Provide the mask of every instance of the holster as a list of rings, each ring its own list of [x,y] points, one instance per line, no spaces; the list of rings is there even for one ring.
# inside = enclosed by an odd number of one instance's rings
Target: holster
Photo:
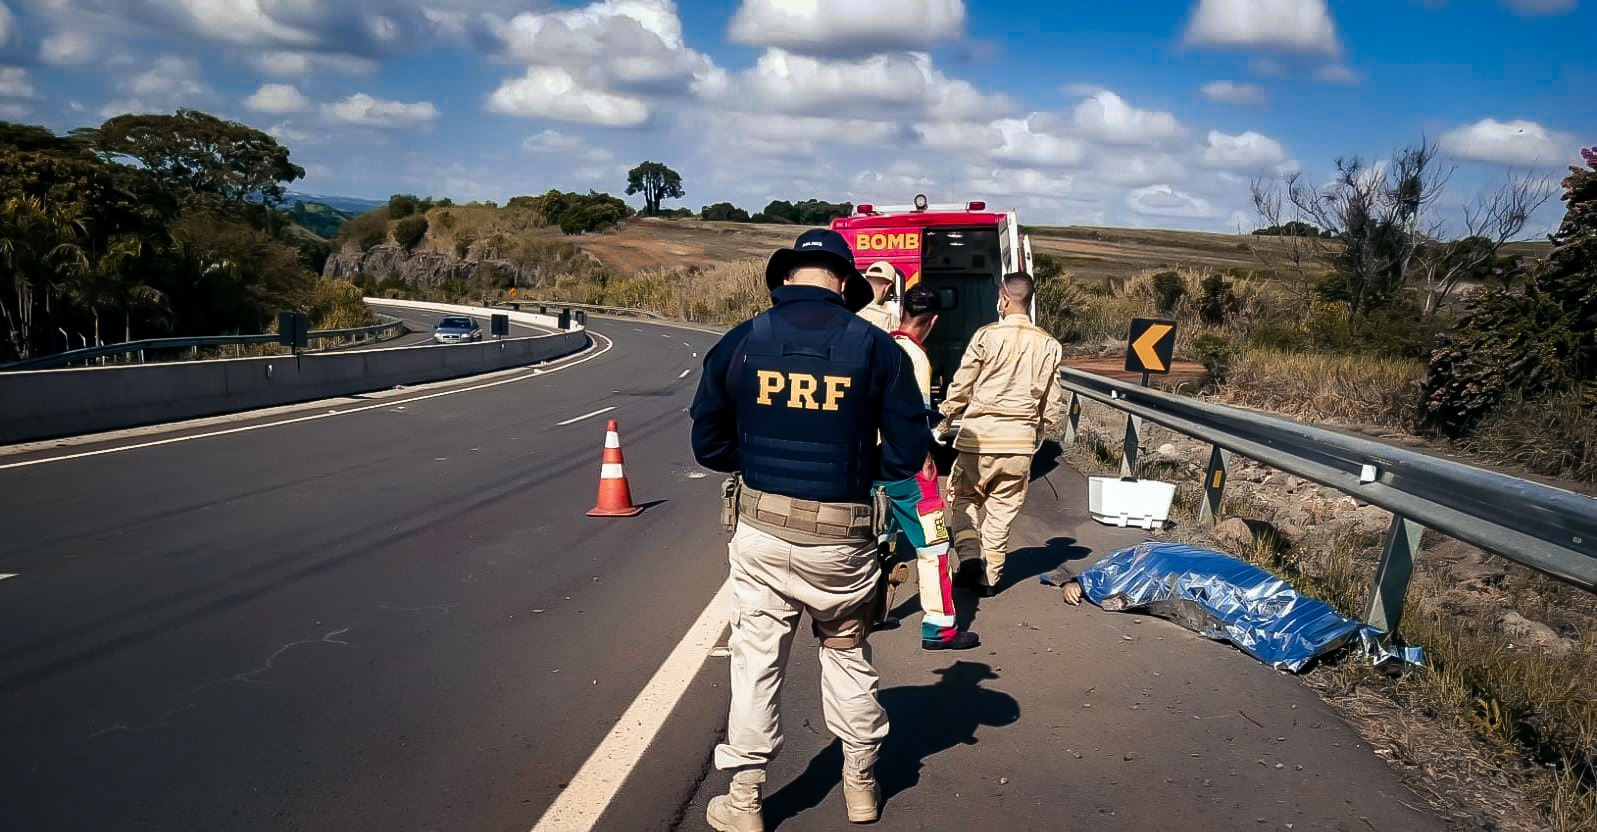
[[[738,499],[742,486],[741,475],[733,474],[722,483],[722,503],[721,520],[724,530],[728,532],[736,532],[738,520]]]

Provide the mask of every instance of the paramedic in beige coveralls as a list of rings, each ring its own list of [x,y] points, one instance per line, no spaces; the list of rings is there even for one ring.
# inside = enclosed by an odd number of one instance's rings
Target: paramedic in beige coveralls
[[[946,434],[959,421],[953,444],[958,454],[947,479],[952,503],[949,524],[955,550],[961,561],[961,583],[972,582],[970,572],[979,561],[982,575],[974,580],[983,596],[992,597],[1002,578],[1011,526],[1027,494],[1032,459],[1041,440],[1058,422],[1064,412],[1058,375],[1063,355],[1060,343],[1030,320],[1028,310],[1035,287],[1031,276],[1019,271],[1004,276],[1000,293],[1000,321],[980,328],[969,343],[940,408],[944,418],[938,432]]]

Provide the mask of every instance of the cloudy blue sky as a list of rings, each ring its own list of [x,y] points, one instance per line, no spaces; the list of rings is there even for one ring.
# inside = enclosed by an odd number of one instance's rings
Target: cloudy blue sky
[[[1339,154],[1379,158],[1424,135],[1440,142],[1456,170],[1443,212],[1511,176],[1558,177],[1583,144],[1597,144],[1597,52],[1590,45],[1592,0],[1197,0],[967,2],[963,0],[619,0],[580,5],[522,0],[0,0],[0,117],[68,130],[120,113],[196,108],[271,130],[309,171],[299,191],[381,198],[397,192],[495,201],[552,188],[622,191],[627,168],[644,158],[665,162],[683,173],[690,208],[725,199],[755,210],[774,197],[901,201],[922,190],[936,201],[979,198],[1021,211],[1022,221],[1230,230],[1253,226],[1247,184],[1252,177],[1294,170],[1321,182]],[[1537,220],[1544,226],[1562,214],[1554,203]]]

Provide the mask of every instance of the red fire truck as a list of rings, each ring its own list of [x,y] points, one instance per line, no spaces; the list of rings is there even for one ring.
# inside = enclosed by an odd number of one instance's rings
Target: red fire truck
[[[946,386],[958,367],[967,343],[977,329],[998,319],[999,288],[1003,274],[1018,271],[1032,272],[1032,256],[1029,238],[1020,233],[1016,212],[989,211],[984,201],[974,201],[961,204],[929,204],[924,194],[917,194],[910,205],[857,204],[853,215],[831,221],[831,228],[844,235],[854,253],[857,266],[863,271],[875,262],[885,260],[893,264],[898,274],[893,298],[901,298],[904,290],[921,284],[937,291],[943,312],[926,346],[932,369],[933,403],[941,402]]]

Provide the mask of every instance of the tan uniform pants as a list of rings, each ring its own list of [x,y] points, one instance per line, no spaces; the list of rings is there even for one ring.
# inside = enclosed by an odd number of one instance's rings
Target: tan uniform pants
[[[808,612],[821,635],[845,635],[865,629],[879,571],[875,541],[808,546],[790,543],[744,522],[739,525],[729,545],[730,578],[734,601],[729,644],[731,701],[726,742],[716,747],[714,761],[719,769],[766,766],[782,747],[780,695],[791,646],[802,613]],[[827,728],[841,739],[847,763],[862,767],[874,765],[889,725],[878,699],[879,677],[871,663],[868,645],[846,649],[820,647],[822,707]]]
[[[1010,527],[1023,505],[1029,484],[1032,454],[980,454],[960,452],[950,470],[948,484],[951,498],[950,529],[954,548],[961,562],[979,557],[984,566],[986,586],[997,586],[1001,578],[1007,554]]]

